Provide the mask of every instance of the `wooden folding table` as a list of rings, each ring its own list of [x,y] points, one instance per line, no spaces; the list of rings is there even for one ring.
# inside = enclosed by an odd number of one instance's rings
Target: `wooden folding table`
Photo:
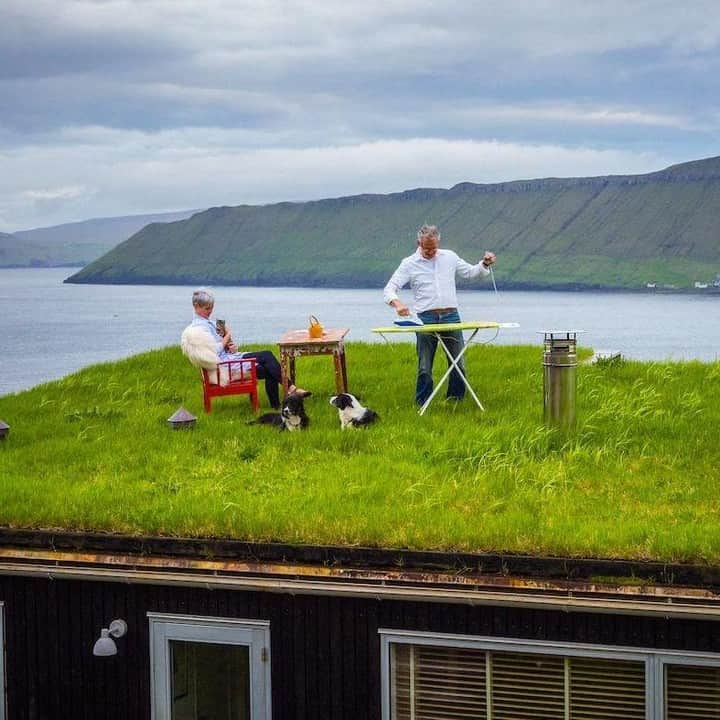
[[[307,330],[296,330],[287,332],[278,340],[283,389],[286,394],[290,384],[294,384],[296,375],[295,366],[296,359],[300,357],[326,354],[333,356],[336,389],[338,394],[347,392],[347,375],[344,342],[345,335],[349,332],[349,328],[325,329],[321,338],[311,338]]]

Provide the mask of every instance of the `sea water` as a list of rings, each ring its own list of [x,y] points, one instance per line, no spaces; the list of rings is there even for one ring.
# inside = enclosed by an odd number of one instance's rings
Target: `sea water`
[[[192,318],[191,287],[158,285],[74,285],[62,283],[75,269],[55,268],[47,269],[0,269],[0,395],[18,391],[65,375],[87,365],[117,359],[147,350],[179,343],[179,335]],[[541,344],[541,329],[582,330],[580,344],[597,349],[619,351],[627,358],[651,360],[716,360],[720,355],[720,296],[634,294],[630,293],[504,291],[499,281],[497,295],[488,282],[482,291],[460,291],[458,300],[464,320],[492,320],[520,323],[518,329],[482,332],[477,339],[502,344]],[[216,302],[215,315],[227,321],[238,344],[260,343],[272,348],[285,330],[307,328],[309,315],[316,315],[324,327],[349,327],[348,341],[384,342],[371,328],[391,325],[396,315],[382,300],[382,288],[366,289],[215,287]],[[412,341],[411,335],[393,341]]]

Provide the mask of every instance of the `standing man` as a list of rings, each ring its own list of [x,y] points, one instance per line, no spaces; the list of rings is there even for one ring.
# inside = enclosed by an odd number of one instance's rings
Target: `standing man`
[[[384,289],[384,300],[394,308],[401,317],[410,315],[410,309],[399,300],[398,291],[409,282],[414,298],[413,303],[415,312],[423,324],[450,323],[460,322],[457,304],[455,277],[472,278],[488,276],[496,258],[494,253],[486,251],[481,262],[472,266],[451,250],[440,249],[440,233],[435,225],[422,225],[417,234],[417,249],[413,255],[404,258]],[[438,341],[433,333],[417,333],[418,372],[416,390],[416,401],[420,406],[428,399],[433,389],[432,369]],[[466,390],[463,377],[454,369],[450,374],[447,393],[448,399],[461,400]],[[442,332],[441,336],[453,358],[457,357],[464,345],[463,332],[457,331]],[[460,359],[459,367],[464,376],[464,359]]]

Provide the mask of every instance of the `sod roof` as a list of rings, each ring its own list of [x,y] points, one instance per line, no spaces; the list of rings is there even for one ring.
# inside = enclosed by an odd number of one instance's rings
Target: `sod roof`
[[[347,345],[349,387],[382,416],[379,423],[367,429],[341,431],[336,410],[327,402],[334,389],[331,359],[323,357],[298,360],[299,382],[315,392],[305,403],[312,422],[308,431],[284,434],[266,426],[248,425],[253,416],[247,396],[218,399],[210,416],[203,413],[199,374],[173,347],[98,366],[21,393],[0,397],[0,418],[10,425],[10,435],[0,443],[0,525],[11,528],[43,528],[160,536],[233,538],[249,541],[612,558],[717,563],[720,556],[719,492],[720,363],[613,363],[578,367],[578,422],[576,432],[566,434],[543,426],[541,347],[477,346],[468,351],[468,373],[487,409],[483,414],[469,400],[457,405],[439,401],[421,418],[412,404],[415,359],[412,346],[351,343]],[[166,421],[182,405],[199,418],[194,430],[172,431]],[[263,392],[261,413],[269,409]]]

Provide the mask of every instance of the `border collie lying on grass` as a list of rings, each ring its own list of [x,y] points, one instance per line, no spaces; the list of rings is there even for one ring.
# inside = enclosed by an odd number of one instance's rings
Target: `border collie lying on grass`
[[[307,415],[304,408],[304,398],[313,394],[307,391],[301,393],[296,393],[287,395],[284,400],[281,407],[280,412],[268,413],[262,415],[248,424],[265,424],[275,426],[281,431],[285,430],[292,431],[306,429],[310,423],[310,419]]]
[[[366,426],[380,418],[379,415],[373,410],[363,407],[360,403],[357,397],[349,393],[342,393],[330,398],[330,404],[337,408],[341,425],[341,429],[348,427],[361,427]]]

